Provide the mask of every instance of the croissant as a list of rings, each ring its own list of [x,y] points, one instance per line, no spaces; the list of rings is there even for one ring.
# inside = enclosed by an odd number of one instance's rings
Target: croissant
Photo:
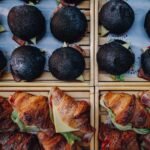
[[[49,137],[48,135],[43,132],[39,132],[38,135],[39,142],[40,142],[44,149],[45,150],[72,150],[71,147],[71,145],[69,145],[64,137],[60,134],[56,134],[52,137]]]
[[[15,93],[9,97],[9,101],[11,105],[12,105],[14,110],[13,115],[13,119],[19,126],[22,131],[30,132],[34,132],[43,131],[48,132],[49,135],[53,135],[55,131],[54,128],[54,126],[50,118],[49,111],[48,101],[47,97],[43,96],[35,96],[31,94],[23,92],[17,92]]]
[[[150,146],[150,134],[145,134],[147,135],[142,135],[139,137],[139,141],[141,145],[143,150],[149,150]]]
[[[140,148],[137,140],[137,136],[135,132],[131,131],[120,131],[116,129],[111,128],[109,125],[101,124],[99,134],[99,138],[101,145],[100,143],[101,150],[140,150]]]
[[[34,135],[29,134],[25,133],[15,132],[8,132],[4,133],[0,133],[0,150],[41,150],[41,147],[36,136]]]
[[[111,111],[113,113],[110,115],[112,120],[114,115],[114,119],[113,123],[115,122],[123,126],[129,125],[132,127],[128,129],[135,128],[142,129],[146,129],[145,132],[148,133],[150,132],[150,113],[145,105],[143,105],[140,98],[136,98],[135,95],[132,95],[124,93],[117,93],[107,92],[109,93],[105,94],[101,100],[101,105],[103,102],[103,105],[107,110],[109,113],[109,115]]]
[[[3,132],[14,131],[18,129],[17,125],[11,120],[11,114],[13,110],[11,106],[7,100],[2,97],[0,97],[0,132]]]
[[[145,91],[147,92],[142,92],[141,96],[140,94],[141,99],[140,99],[142,104],[150,109],[150,91]]]
[[[84,133],[86,138],[90,140],[92,136],[94,133],[94,129],[90,124],[90,105],[85,101],[76,101],[70,96],[66,94],[58,88],[57,87],[53,87],[55,88],[52,88],[50,98],[50,106],[54,107],[54,106],[56,107],[58,112],[61,117],[62,121],[69,126],[78,130],[82,133]]]

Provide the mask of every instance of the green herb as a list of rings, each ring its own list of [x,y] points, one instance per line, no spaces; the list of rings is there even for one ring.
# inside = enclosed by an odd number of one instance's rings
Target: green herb
[[[116,80],[121,81],[125,81],[124,76],[125,75],[117,75],[116,78]]]
[[[111,76],[113,80],[118,81],[125,81],[124,75],[118,75],[114,76]]]
[[[29,1],[28,5],[32,6],[36,6],[35,5],[32,1]]]
[[[38,130],[40,129],[35,126],[28,126],[23,123],[20,119],[18,114],[17,111],[14,110],[11,115],[11,119],[14,120],[12,121],[16,123],[22,132],[31,132],[32,133],[40,131]]]
[[[35,37],[31,39],[30,38],[31,43],[35,45],[36,45],[37,38]]]
[[[144,128],[146,129],[142,128],[133,128],[133,132],[134,131],[139,134],[149,134],[150,133],[150,129]]]
[[[81,75],[75,80],[84,81],[84,79],[83,75]]]
[[[5,31],[5,29],[1,24],[0,27],[0,33]]]
[[[61,0],[56,0],[57,4],[59,5],[61,2]]]
[[[65,138],[70,145],[72,145],[76,142],[74,141],[81,141],[81,139],[77,136],[72,133],[68,132],[69,133],[61,133]]]

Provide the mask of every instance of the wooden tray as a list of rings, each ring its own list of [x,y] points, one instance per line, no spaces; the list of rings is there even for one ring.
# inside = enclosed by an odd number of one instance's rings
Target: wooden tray
[[[106,120],[107,113],[105,109],[101,107],[100,106],[100,99],[101,95],[109,91],[122,92],[131,93],[129,94],[133,93],[137,94],[135,93],[142,91],[150,90],[150,86],[147,87],[97,87],[95,90],[95,126],[96,130],[95,139],[95,150],[99,150],[98,132],[99,130],[99,123],[100,121],[103,122]]]
[[[13,79],[12,75],[9,73],[8,72],[3,75],[0,79],[0,86],[93,86],[94,84],[94,1],[92,0],[85,0],[78,6],[84,14],[85,14],[88,21],[88,30],[85,36],[80,42],[76,43],[74,43],[79,45],[84,49],[85,49],[86,56],[85,57],[86,64],[86,68],[83,74],[84,81],[62,82],[64,81],[57,80],[55,77],[54,78],[50,72],[44,72],[41,77],[37,78],[35,81],[31,82],[15,82]]]
[[[77,100],[87,100],[91,105],[91,111],[90,116],[91,120],[91,124],[94,128],[94,88],[90,87],[92,88],[86,87],[74,87],[76,88],[68,87],[59,87],[60,89],[64,91],[68,94],[73,97]],[[23,91],[31,93],[35,95],[39,95],[48,96],[51,89],[50,87],[27,87],[29,88],[21,87],[1,87],[0,90],[0,96],[7,97],[13,93],[13,92],[18,91]],[[94,150],[94,135],[91,141],[90,148],[90,150]]]
[[[99,72],[97,63],[96,59],[96,55],[98,51],[100,45],[102,45],[106,43],[107,43],[107,38],[105,37],[100,37],[99,31],[98,18],[98,14],[101,8],[104,4],[105,2],[106,4],[106,0],[95,0],[95,66],[94,64],[95,68],[95,85],[100,86],[101,84],[101,86],[105,85],[103,86],[124,85],[129,85],[133,86],[138,85],[150,85],[150,82],[147,81],[143,79],[136,77],[132,78],[134,77],[125,78],[125,81],[123,82],[114,81],[110,76],[110,74],[102,73],[104,72]]]

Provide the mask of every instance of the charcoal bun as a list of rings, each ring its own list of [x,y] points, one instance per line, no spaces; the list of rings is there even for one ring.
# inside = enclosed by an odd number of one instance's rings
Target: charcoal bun
[[[40,39],[43,35],[45,32],[45,21],[44,17],[39,9],[33,6],[27,5],[19,5],[21,6],[16,6],[12,8],[11,9],[8,15],[8,24],[12,33],[19,38],[26,41],[32,40],[30,39],[37,37],[35,38]]]
[[[59,48],[55,50],[52,54],[49,59],[49,69],[53,76],[60,80],[71,81],[69,80],[74,80],[82,74],[85,68],[85,62],[84,58],[80,52],[79,52],[75,49],[71,47],[62,47],[64,48]]]
[[[135,57],[133,53],[128,49],[122,46],[123,43],[117,40],[103,45],[99,48],[97,55],[97,61],[99,69],[100,70],[101,70],[114,75],[120,75],[128,71],[133,64],[135,60]]]
[[[132,25],[134,21],[134,17],[135,18],[133,9],[124,1],[122,0],[110,0],[110,1],[103,5],[103,6],[99,14],[99,24],[103,25],[106,29],[110,31],[110,33],[118,34],[122,34],[128,31]]]
[[[0,49],[0,72],[5,68],[7,64],[7,60],[2,51]]]
[[[144,25],[145,30],[148,36],[150,37],[150,10],[149,10],[146,15]]]
[[[145,74],[145,75],[150,76],[150,49],[146,50],[141,56],[141,66]]]
[[[55,38],[63,42],[72,43],[79,41],[84,35],[86,31],[87,27],[87,21],[85,16],[77,7],[71,6],[65,6],[67,7],[59,8],[61,9],[57,11],[52,18],[50,24],[51,31]]]
[[[45,58],[44,53],[40,51],[41,50],[37,48],[32,46],[22,46],[17,48],[16,48],[13,52],[11,56],[10,64],[10,68],[13,76],[16,81],[24,80],[27,81],[31,81],[35,79],[41,75],[43,73],[45,64]]]

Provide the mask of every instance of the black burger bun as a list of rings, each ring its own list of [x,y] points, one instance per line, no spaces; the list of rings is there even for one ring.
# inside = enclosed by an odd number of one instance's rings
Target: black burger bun
[[[117,40],[103,45],[99,48],[99,50],[97,54],[97,61],[99,69],[100,70],[104,71],[113,75],[120,75],[128,71],[133,64],[135,60],[135,56],[134,55],[130,50],[130,48],[128,49],[121,45],[125,44],[124,43],[124,41],[121,41]]]
[[[6,67],[7,63],[7,60],[2,51],[0,49],[0,72],[4,70],[3,69]]]
[[[50,25],[51,31],[54,36],[54,37],[63,42],[72,43],[79,41],[84,35],[86,31],[87,27],[87,21],[85,16],[77,7],[71,6],[67,6],[59,9],[54,15],[51,20]]]
[[[12,33],[17,37],[21,39],[26,41],[30,41],[31,39],[37,37],[35,38],[40,39],[43,35],[45,31],[45,21],[44,17],[39,9],[33,6],[27,5],[23,5],[19,6],[12,7],[8,15],[8,24]]]
[[[85,68],[85,62],[84,58],[80,52],[75,49],[71,47],[62,47],[64,48],[59,48],[55,50],[52,54],[49,59],[49,69],[53,76],[60,80],[71,81],[69,80],[74,80],[82,74]]]
[[[146,15],[145,19],[145,23],[144,24],[145,30],[148,36],[150,37],[150,10],[149,10]]]
[[[128,31],[132,25],[134,21],[134,17],[135,18],[133,9],[124,1],[122,0],[110,0],[110,1],[103,5],[103,6],[99,14],[99,24],[103,25],[110,33],[117,34],[122,34]]]
[[[22,46],[17,48],[13,51],[13,52],[11,56],[10,64],[10,68],[13,76],[16,81],[24,80],[27,81],[31,81],[40,76],[44,70],[45,62],[46,61],[45,58],[44,53],[40,51],[41,50],[37,48],[32,46]]]
[[[143,70],[145,75],[150,76],[150,49],[146,50],[141,56],[141,66]]]

